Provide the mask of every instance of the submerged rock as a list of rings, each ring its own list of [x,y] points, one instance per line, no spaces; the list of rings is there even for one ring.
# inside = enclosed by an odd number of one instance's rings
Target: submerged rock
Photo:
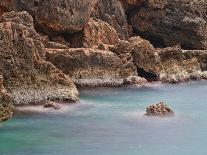
[[[45,103],[47,104],[44,105],[44,108],[52,108],[56,110],[61,109],[61,106],[58,104],[54,102],[49,101]]]
[[[170,107],[163,102],[162,102],[155,104],[151,105],[146,108],[146,112],[145,116],[159,116],[163,117],[168,116],[174,116],[174,112],[170,109]]]
[[[147,83],[147,80],[144,78],[142,78],[138,76],[129,76],[128,78],[124,79],[123,84],[126,85],[137,85],[135,84],[139,85],[142,85]]]

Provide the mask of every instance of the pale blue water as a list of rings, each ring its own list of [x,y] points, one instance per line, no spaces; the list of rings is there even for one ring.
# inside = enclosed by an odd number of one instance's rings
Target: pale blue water
[[[194,82],[189,84],[175,85],[165,85],[160,87],[148,88],[103,88],[81,91],[81,104],[72,105],[70,112],[62,114],[38,114],[17,116],[11,120],[0,125],[0,155],[167,155],[207,155],[207,82]],[[161,101],[165,101],[173,108],[176,114],[175,118],[168,118],[164,119],[158,118],[147,118],[143,117],[146,105]]]

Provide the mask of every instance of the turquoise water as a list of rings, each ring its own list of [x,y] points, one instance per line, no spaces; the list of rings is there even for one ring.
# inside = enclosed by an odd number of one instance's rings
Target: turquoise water
[[[71,110],[66,113],[52,114],[37,114],[17,116],[10,121],[0,124],[0,155],[153,155],[207,155],[207,81],[202,82],[195,82],[179,85],[164,85],[159,87],[143,88],[137,88],[133,87],[125,88],[101,88],[81,91],[81,104],[71,105]],[[175,118],[147,118],[143,116],[146,106],[160,101],[165,101],[172,107],[176,114]]]

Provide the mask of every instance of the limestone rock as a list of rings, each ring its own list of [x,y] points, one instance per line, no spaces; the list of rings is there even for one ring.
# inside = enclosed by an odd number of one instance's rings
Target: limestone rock
[[[158,49],[157,52],[161,58],[162,68],[160,71],[160,80],[164,82],[171,83],[177,83],[186,81],[190,80],[193,74],[196,74],[201,71],[200,65],[197,58],[195,57],[189,58],[185,58],[185,57],[182,50],[181,49],[177,47],[174,47],[172,48]]]
[[[207,4],[206,0],[146,0],[144,5],[140,6],[138,9],[131,11],[129,15],[130,21],[133,27],[138,34],[144,37],[149,40],[155,45],[159,47],[174,46],[180,44],[182,48],[187,49],[207,49],[207,15],[206,17]]]
[[[194,57],[197,58],[200,65],[202,71],[207,71],[207,50],[183,50],[184,56],[186,59],[189,59]]]
[[[89,47],[98,46],[100,44],[105,44],[112,45],[116,44],[119,40],[119,38],[115,29],[108,24],[108,23],[101,20],[96,20],[90,19],[90,20],[84,29],[84,44],[83,42],[84,47]]]
[[[0,123],[1,121],[5,121],[8,120],[11,116],[12,118],[13,110],[13,105],[11,99],[11,97],[7,92],[3,85],[3,78],[4,77],[0,76]]]
[[[174,116],[174,112],[170,109],[171,108],[164,103],[165,102],[161,102],[156,104],[151,105],[146,108],[146,112],[145,116],[156,116],[163,117]]]
[[[88,82],[91,83],[90,81],[94,81],[94,83],[101,80],[106,81],[106,86],[108,82],[110,84],[108,85],[113,85],[113,81],[117,81],[117,80],[125,78],[131,75],[136,75],[136,68],[133,64],[132,61],[126,59],[125,57],[121,58],[112,52],[111,51],[94,49],[90,48],[81,48],[77,49],[47,49],[47,55],[46,53],[47,60],[51,62],[60,69],[66,74],[70,77],[76,81],[78,80],[79,82],[82,80],[86,81],[89,80]],[[103,85],[105,84],[100,84]]]
[[[130,36],[131,32],[131,30],[127,22],[127,18],[124,12],[124,10],[121,3],[117,0],[96,0],[96,3],[93,5],[92,10],[91,17],[95,18],[100,19],[108,23],[116,30],[118,34],[121,39],[126,39]]]
[[[45,103],[47,104],[44,105],[44,108],[52,108],[56,110],[61,109],[61,106],[58,104],[54,102],[49,101]]]
[[[11,95],[12,100],[14,104],[24,104],[34,102],[34,103],[44,101],[49,99],[52,100],[77,100],[78,93],[76,88],[72,81],[53,65],[42,58],[44,53],[44,47],[41,42],[39,36],[34,29],[32,29],[30,23],[29,26],[25,19],[31,19],[28,13],[24,12],[20,13],[16,13],[12,12],[4,15],[6,21],[0,24],[0,31],[2,35],[0,42],[0,73],[4,79],[4,86]],[[20,17],[24,17],[23,19]]]
[[[129,76],[128,78],[124,79],[123,84],[126,85],[142,85],[147,83],[147,80],[144,78],[142,78],[138,76]]]

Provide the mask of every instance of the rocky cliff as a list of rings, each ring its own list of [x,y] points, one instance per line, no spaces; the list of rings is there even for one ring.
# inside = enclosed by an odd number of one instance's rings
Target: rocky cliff
[[[172,83],[176,83],[190,80],[207,79],[207,11],[207,0],[109,0],[5,0],[0,0],[0,75],[2,80],[0,82],[0,120],[4,120],[10,117],[12,113],[12,105],[36,103],[48,100],[63,100],[78,101],[78,92],[75,86],[114,86],[126,84],[141,84],[147,81],[159,81]]]

